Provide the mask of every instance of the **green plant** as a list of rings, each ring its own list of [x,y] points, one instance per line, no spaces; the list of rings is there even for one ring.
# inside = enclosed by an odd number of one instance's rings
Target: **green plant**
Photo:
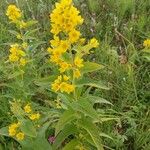
[[[78,11],[72,4],[72,1],[65,1],[63,0],[59,3],[57,3],[56,8],[50,16],[52,24],[52,29],[51,31],[54,35],[54,39],[50,41],[51,45],[48,49],[50,56],[50,61],[59,66],[59,72],[55,69],[49,79],[51,80],[51,87],[53,94],[53,98],[56,98],[55,104],[51,106],[51,109],[56,112],[50,117],[42,116],[42,117],[39,123],[39,129],[37,129],[37,123],[32,121],[39,119],[39,113],[33,114],[30,103],[23,107],[23,101],[14,101],[11,105],[12,116],[13,121],[18,122],[7,127],[1,128],[0,134],[11,137],[18,141],[23,149],[28,149],[26,148],[34,149],[38,147],[41,150],[44,145],[47,150],[51,147],[45,138],[45,132],[51,123],[48,119],[54,119],[55,113],[57,116],[57,122],[52,123],[55,133],[55,139],[52,145],[52,149],[57,149],[61,148],[68,149],[76,148],[78,149],[83,148],[90,149],[92,148],[102,150],[104,146],[102,142],[101,136],[109,137],[100,130],[100,126],[106,122],[112,120],[117,120],[119,119],[111,114],[102,113],[97,109],[97,105],[104,104],[113,105],[106,100],[99,97],[93,96],[89,93],[95,88],[109,90],[109,87],[95,81],[86,78],[85,74],[94,72],[105,67],[94,62],[84,62],[83,58],[85,55],[90,54],[91,49],[99,46],[98,41],[94,38],[86,42],[84,38],[81,38],[81,34],[77,29],[77,24],[82,24],[83,20]],[[21,11],[14,5],[10,5],[7,11],[7,15],[12,22],[15,23],[20,32],[14,31],[9,31],[12,33],[21,41],[21,44],[15,44],[11,45],[9,59],[13,67],[11,76],[8,79],[15,79],[15,81],[8,82],[8,89],[12,87],[12,90],[17,92],[10,96],[13,98],[20,99],[26,99],[29,103],[33,93],[34,95],[34,89],[29,92],[25,92],[25,88],[28,91],[31,87],[35,78],[35,84],[42,88],[43,84],[43,80],[41,81],[37,80],[35,74],[29,79],[29,70],[34,69],[34,59],[37,58],[32,55],[35,48],[30,41],[35,40],[32,36],[38,29],[29,30],[28,27],[36,23],[35,21],[30,21],[26,22],[22,20],[23,17]],[[38,146],[42,140],[42,148]],[[42,109],[41,114],[46,113]],[[51,111],[45,111],[48,112],[51,114]],[[39,41],[37,45],[41,44]],[[21,85],[22,89],[19,89]],[[60,75],[58,75],[60,71]],[[46,84],[50,82],[46,82]]]

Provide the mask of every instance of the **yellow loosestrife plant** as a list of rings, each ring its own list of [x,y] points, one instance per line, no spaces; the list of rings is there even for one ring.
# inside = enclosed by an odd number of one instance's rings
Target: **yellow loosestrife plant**
[[[47,50],[49,57],[49,62],[54,65],[55,65],[58,70],[58,74],[50,74],[53,80],[50,84],[49,88],[52,92],[55,105],[51,104],[51,106],[48,110],[42,109],[41,112],[35,109],[33,104],[19,100],[15,100],[10,103],[12,113],[15,118],[10,125],[1,129],[0,134],[11,137],[19,142],[23,149],[31,149],[38,148],[39,150],[46,149],[53,149],[51,150],[72,148],[73,149],[93,149],[103,150],[103,146],[100,134],[101,132],[99,127],[103,122],[103,120],[116,119],[107,117],[100,118],[100,115],[94,107],[95,103],[104,103],[112,105],[109,101],[99,101],[99,97],[93,96],[90,93],[91,87],[100,88],[108,90],[108,87],[97,82],[86,78],[84,74],[91,72],[96,71],[105,67],[94,62],[85,61],[84,57],[90,54],[91,49],[99,47],[99,42],[94,38],[87,40],[83,37],[80,31],[80,25],[82,25],[84,21],[80,14],[79,10],[74,5],[72,0],[61,0],[55,4],[55,9],[50,14],[50,19],[51,27],[50,31],[53,37],[49,42],[49,46]],[[22,69],[30,63],[28,51],[29,47],[28,27],[34,23],[34,21],[24,21],[23,17],[23,13],[16,5],[9,5],[6,14],[11,22],[11,23],[15,24],[19,32],[12,32],[20,42],[11,44],[10,46],[9,61],[10,62]],[[52,144],[47,141],[48,137],[45,135],[47,130],[52,130],[54,130],[53,137],[54,135],[54,140]],[[49,114],[45,116],[41,114]]]

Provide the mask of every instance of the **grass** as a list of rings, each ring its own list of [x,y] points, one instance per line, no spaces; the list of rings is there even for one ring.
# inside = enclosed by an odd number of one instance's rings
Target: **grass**
[[[114,138],[114,141],[104,138],[104,143],[113,149],[120,150],[150,150],[150,101],[149,103],[150,95],[149,91],[150,87],[149,81],[150,77],[149,69],[150,69],[149,63],[142,58],[141,52],[143,41],[150,37],[149,23],[150,23],[150,0],[80,0],[82,1],[74,0],[75,5],[81,10],[81,14],[85,19],[84,24],[82,27],[83,35],[88,38],[95,36],[100,40],[100,48],[96,49],[92,55],[87,57],[88,60],[91,60],[104,65],[104,69],[96,73],[92,73],[88,77],[98,80],[102,80],[112,88],[108,91],[100,90],[94,90],[92,94],[105,98],[113,104],[114,113],[122,119],[118,124],[111,122],[102,128],[107,134]],[[3,62],[7,59],[8,53],[8,48],[6,44],[14,41],[14,39],[8,31],[13,28],[8,22],[7,18],[5,15],[5,11],[9,3],[16,3],[25,12],[25,18],[30,18],[38,20],[39,24],[40,32],[36,33],[36,36],[39,36],[41,41],[46,41],[42,45],[43,49],[39,47],[38,51],[42,50],[43,54],[40,58],[38,64],[42,67],[41,70],[34,70],[34,75],[31,79],[42,77],[43,73],[49,74],[49,68],[41,62],[45,56],[44,51],[51,36],[49,29],[50,24],[49,19],[49,13],[52,10],[55,0],[13,0],[1,0],[0,7],[0,60],[1,58],[0,67],[0,126],[3,127],[8,123],[10,118],[8,113],[9,109],[8,101],[9,97],[20,97],[23,93],[17,93],[17,94],[2,88],[2,84],[9,82],[6,75],[10,74],[5,70],[1,71],[5,65]],[[33,88],[33,91],[28,91],[28,85],[32,87],[33,86],[27,79],[26,83],[29,83],[26,88],[26,91],[21,91],[28,93],[32,97],[32,93],[38,98],[37,102],[48,106],[48,99],[52,96],[48,92],[43,90],[42,88],[37,90]],[[10,146],[13,142],[9,139],[0,138],[0,145],[5,145],[6,140]],[[108,112],[112,114],[112,109],[108,107]],[[19,87],[20,81],[16,87]],[[42,53],[37,53],[38,55]]]

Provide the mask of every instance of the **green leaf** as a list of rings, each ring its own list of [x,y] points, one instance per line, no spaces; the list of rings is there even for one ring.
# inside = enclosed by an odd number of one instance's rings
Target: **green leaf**
[[[0,131],[0,135],[7,136],[9,136],[8,130],[8,126],[1,128]]]
[[[47,43],[43,41],[36,41],[34,42],[33,42],[31,46],[28,48],[32,51],[29,52],[32,52],[37,49],[37,47],[41,45]],[[31,37],[26,37],[29,38],[33,38]],[[44,55],[44,52],[43,53]],[[46,53],[45,52],[45,54],[46,54]]]
[[[44,150],[42,149],[47,150],[52,150],[52,148],[50,144],[51,143],[47,143],[49,142],[44,138],[46,137],[42,138],[44,137],[40,138],[42,137],[36,137],[36,138],[31,140],[30,138],[26,137],[24,140],[20,141],[18,141],[22,147],[22,150]]]
[[[26,133],[24,134],[29,136],[32,137],[36,137],[37,135],[36,131],[31,121],[29,120],[21,120],[21,128],[22,132]]]
[[[50,87],[50,83],[52,83],[55,79],[57,77],[53,76],[49,76],[49,77],[40,78],[35,80],[34,83],[38,86],[48,88],[46,87]]]
[[[150,53],[150,49],[147,48],[146,50],[146,48],[142,50],[142,52],[149,53]]]
[[[74,125],[70,124],[72,125],[69,124],[67,125],[66,125],[62,131],[57,135],[54,143],[52,147],[52,149],[57,149],[59,146],[60,148],[60,146],[65,139],[70,135],[72,135],[76,133],[77,133],[77,129]]]
[[[99,7],[99,0],[93,0],[95,1],[91,0],[87,0],[88,5],[86,6],[88,6],[90,11],[92,12],[90,13],[95,12],[96,13],[99,9],[98,5]]]
[[[101,132],[100,135],[102,137],[108,138],[112,140],[115,140],[113,138],[106,134]]]
[[[32,141],[29,139],[25,138],[25,140],[21,141],[18,142],[22,145],[22,149],[25,150],[30,150],[28,149],[33,150],[38,150],[36,149],[40,150],[44,150],[42,149],[47,150],[52,150],[52,148],[48,141],[45,137],[45,133],[47,129],[51,123],[52,122],[47,122],[41,126],[38,131],[37,136],[36,138],[32,139]]]
[[[96,126],[95,127],[95,123],[94,125],[91,120],[86,118],[82,118],[79,122],[80,127],[86,130],[91,137],[93,141],[94,142],[96,147],[97,147],[98,150],[104,150],[101,139],[99,135],[99,132]]]
[[[35,20],[31,20],[27,22],[27,26],[29,27],[34,25],[38,23],[39,22]]]
[[[64,104],[68,106],[70,106],[71,102],[75,100],[69,95],[63,93],[59,93],[58,96],[61,100],[63,103]]]
[[[99,81],[96,81],[98,82],[88,79],[81,79],[83,80],[79,80],[76,84],[77,87],[86,86],[94,87],[96,88],[108,90],[111,89],[103,83]]]
[[[143,55],[143,58],[148,62],[150,62],[150,56],[146,55]]]
[[[70,123],[70,122],[74,120],[78,117],[76,113],[71,109],[67,110],[61,115],[63,116],[60,116],[59,120],[56,126],[56,130],[55,134],[57,135],[64,127],[65,125]]]
[[[108,104],[113,106],[113,104],[105,99],[100,97],[89,95],[87,97],[92,103],[93,104],[97,103],[104,104]]]
[[[24,71],[22,70],[18,70],[20,71],[15,71],[14,73],[9,75],[8,78],[8,79],[12,79],[18,77],[18,76],[22,76],[24,73]]]
[[[10,33],[16,36],[19,34],[19,33],[13,30],[9,30]]]
[[[72,140],[68,143],[67,143],[63,149],[64,150],[71,150],[75,149],[76,146],[79,145],[79,141],[75,139]]]
[[[40,30],[39,29],[40,28],[35,29],[28,31],[24,34],[24,36],[28,36],[31,35],[36,32]]]
[[[34,150],[52,150],[52,147],[51,146],[45,138],[44,136],[44,138],[38,137],[38,139],[37,137],[33,143],[32,148],[33,146]]]
[[[45,123],[39,128],[38,133],[37,137],[38,136],[42,138],[46,137],[45,136],[45,133],[49,126],[50,126],[51,122],[50,121]]]
[[[118,122],[119,118],[115,117],[111,118],[106,117],[108,118],[101,118],[102,123],[103,122],[115,120],[116,121],[117,120]]]
[[[83,73],[87,73],[96,71],[104,68],[104,66],[93,62],[84,62],[84,67],[81,68],[81,72]]]
[[[99,122],[99,118],[97,113],[94,109],[92,104],[89,102],[88,103],[88,99],[83,99],[83,98],[77,101],[78,102],[73,102],[71,105],[72,109],[74,109],[76,111],[83,113],[83,114],[92,118],[95,120],[98,120]]]

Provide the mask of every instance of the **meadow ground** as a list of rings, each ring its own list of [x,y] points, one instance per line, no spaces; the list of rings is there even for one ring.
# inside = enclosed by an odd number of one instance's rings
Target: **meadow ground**
[[[97,123],[101,131],[100,136],[102,140],[102,144],[105,149],[124,150],[150,150],[150,82],[150,58],[149,49],[144,50],[143,41],[150,38],[150,0],[74,0],[74,5],[80,10],[81,15],[84,19],[84,23],[81,27],[81,32],[84,37],[88,39],[95,37],[101,45],[97,48],[89,55],[84,56],[84,59],[93,62],[95,62],[104,66],[104,68],[94,72],[85,75],[87,80],[91,79],[101,83],[101,88],[93,87],[88,87],[83,90],[88,92],[94,97],[100,97],[103,102],[99,104],[95,103],[94,108],[101,118],[110,116],[101,122],[105,123]],[[50,118],[53,113],[55,116],[50,119],[57,122],[57,118],[63,111],[56,112],[48,110],[54,106],[54,100],[56,96],[49,88],[51,79],[48,75],[57,73],[54,65],[49,64],[48,59],[47,47],[49,46],[49,40],[53,38],[50,32],[50,26],[49,15],[54,8],[55,0],[0,0],[0,129],[10,124],[14,119],[14,115],[10,115],[10,102],[14,99],[21,100],[30,99],[34,106],[38,110],[43,112],[43,114]],[[30,33],[36,38],[30,39],[31,47],[34,60],[30,66],[26,69],[27,73],[23,81],[20,76],[22,70],[14,72],[8,62],[9,52],[9,44],[17,41],[14,35],[12,35],[12,30],[16,30],[15,26],[9,22],[6,12],[8,5],[14,3],[23,11],[25,19],[33,19],[39,22],[32,27],[34,28],[39,29]],[[3,136],[0,130],[0,149],[12,150],[13,149],[20,149],[18,142],[11,138]],[[92,146],[90,148],[91,140],[79,144],[81,148],[94,150],[99,148]],[[55,132],[50,128],[46,133],[47,138]],[[83,136],[87,137],[87,134],[82,131]],[[68,139],[75,139],[72,136]],[[105,90],[108,86],[110,90]],[[60,145],[59,149],[64,149]],[[107,100],[106,105],[105,104],[105,99]],[[109,102],[113,105],[107,104]]]

